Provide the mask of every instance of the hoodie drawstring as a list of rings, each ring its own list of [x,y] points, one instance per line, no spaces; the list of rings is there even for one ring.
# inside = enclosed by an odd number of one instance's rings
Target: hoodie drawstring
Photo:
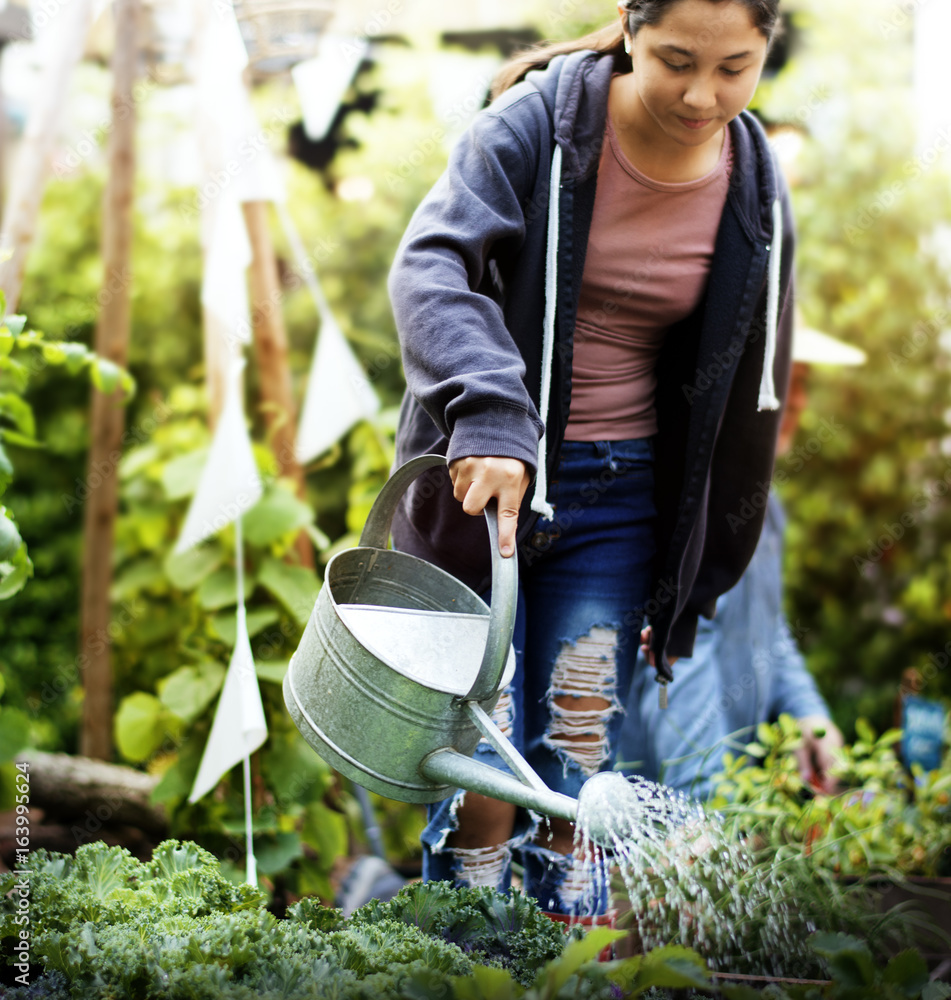
[[[559,196],[562,167],[562,149],[556,142],[552,160],[550,178],[546,267],[545,310],[539,407],[541,418],[546,427],[539,441],[537,455],[537,471],[531,509],[549,520],[553,518],[555,512],[547,500],[547,416],[550,402],[552,368],[557,308],[557,261],[559,234]]]
[[[772,205],[773,234],[771,244],[769,248],[765,355],[758,396],[758,411],[779,409],[780,403],[775,393],[774,376],[773,370],[776,350],[781,262],[781,251],[783,235],[783,222],[781,201],[777,198]]]
[[[559,216],[559,196],[562,167],[562,149],[556,142],[552,160],[550,177],[546,267],[545,310],[539,409],[542,420],[546,425],[551,393],[551,381],[557,307]],[[765,351],[758,398],[758,411],[779,409],[780,402],[775,392],[774,369],[777,338],[783,231],[782,202],[777,198],[772,205],[773,234],[769,249]],[[533,511],[551,520],[555,512],[547,500],[547,428],[539,440],[537,455],[537,471],[531,507]]]

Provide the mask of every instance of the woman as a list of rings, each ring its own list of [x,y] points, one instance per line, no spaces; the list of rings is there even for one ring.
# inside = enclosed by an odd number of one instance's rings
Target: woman
[[[415,213],[398,252],[389,281],[408,383],[397,440],[399,461],[427,452],[446,453],[449,467],[416,482],[393,524],[396,546],[439,564],[478,590],[488,587],[488,540],[479,515],[490,500],[498,502],[501,553],[519,558],[520,590],[515,640],[519,669],[496,709],[496,720],[550,787],[574,796],[590,774],[610,767],[640,635],[663,686],[677,657],[690,655],[698,614],[712,615],[717,597],[735,584],[754,550],[763,516],[727,519],[770,477],[780,405],[776,390],[786,385],[792,309],[792,224],[787,194],[760,127],[743,109],[752,97],[778,22],[777,0],[623,0],[618,23],[579,41],[530,53],[501,72],[493,105],[479,115],[453,151],[448,169]],[[469,793],[432,808],[424,837],[424,876],[505,887],[514,850],[522,857],[525,887],[553,914],[602,914],[607,907],[603,886],[593,894],[568,823],[553,820],[549,831],[510,805]]]

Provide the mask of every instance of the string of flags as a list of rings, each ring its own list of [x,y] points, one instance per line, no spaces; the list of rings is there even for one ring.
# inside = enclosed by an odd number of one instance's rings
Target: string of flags
[[[237,603],[236,640],[208,738],[189,798],[192,804],[211,791],[236,764],[243,763],[247,882],[257,884],[256,862],[253,848],[250,755],[267,740],[267,728],[247,626],[243,572],[244,560],[241,518],[264,495],[249,436],[243,400],[244,345],[252,341],[246,270],[251,262],[251,247],[241,210],[241,201],[270,200],[276,207],[300,272],[307,283],[318,311],[320,332],[299,421],[296,447],[298,460],[305,463],[328,449],[359,420],[377,415],[380,402],[331,311],[285,205],[285,193],[272,155],[263,147],[208,198],[201,201],[205,256],[201,303],[217,323],[210,335],[224,337],[226,350],[218,354],[228,364],[224,404],[204,466],[174,551],[183,552],[234,524]],[[211,176],[222,162],[235,162],[234,151],[252,147],[257,125],[242,74],[248,61],[233,14],[226,25],[206,11],[201,22],[199,73],[196,81],[206,173]],[[325,80],[336,96],[310,112],[312,127],[326,127],[364,51],[333,45],[325,48],[326,66],[310,66],[303,76],[308,90],[316,78]]]

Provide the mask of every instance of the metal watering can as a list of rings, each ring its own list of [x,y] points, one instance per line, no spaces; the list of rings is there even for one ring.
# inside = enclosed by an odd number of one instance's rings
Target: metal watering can
[[[358,547],[336,554],[327,565],[326,577],[299,646],[291,660],[282,688],[287,709],[306,741],[332,767],[359,784],[386,797],[408,802],[435,803],[461,787],[572,822],[577,817],[579,800],[550,790],[489,716],[516,667],[511,642],[516,609],[517,558],[502,558],[498,550],[498,525],[494,509],[485,512],[492,544],[493,601],[491,609],[471,590],[448,573],[417,557],[387,549],[395,507],[410,484],[423,472],[446,463],[442,455],[425,455],[407,462],[390,477],[372,507]],[[501,754],[515,776],[471,757],[482,736]],[[609,843],[611,832],[594,822],[588,836]],[[596,775],[584,785],[584,791],[600,777]]]

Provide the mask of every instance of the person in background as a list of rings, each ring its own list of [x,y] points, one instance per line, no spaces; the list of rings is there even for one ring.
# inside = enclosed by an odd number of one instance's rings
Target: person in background
[[[755,738],[755,727],[787,713],[798,720],[804,738],[798,756],[803,777],[816,790],[831,792],[835,784],[828,771],[842,738],[796,644],[782,609],[782,556],[785,515],[774,490],[767,498],[751,498],[751,505],[766,502],[766,518],[757,548],[741,581],[718,601],[715,618],[701,620],[692,656],[679,661],[676,682],[670,686],[668,709],[661,710],[645,669],[635,673],[619,744],[619,769],[654,780],[704,799],[714,790],[714,776],[721,770],[724,752],[741,752],[743,745]],[[799,324],[794,331],[791,381],[777,449],[779,455],[789,454],[807,399],[807,385],[811,364],[862,364],[864,352]]]

